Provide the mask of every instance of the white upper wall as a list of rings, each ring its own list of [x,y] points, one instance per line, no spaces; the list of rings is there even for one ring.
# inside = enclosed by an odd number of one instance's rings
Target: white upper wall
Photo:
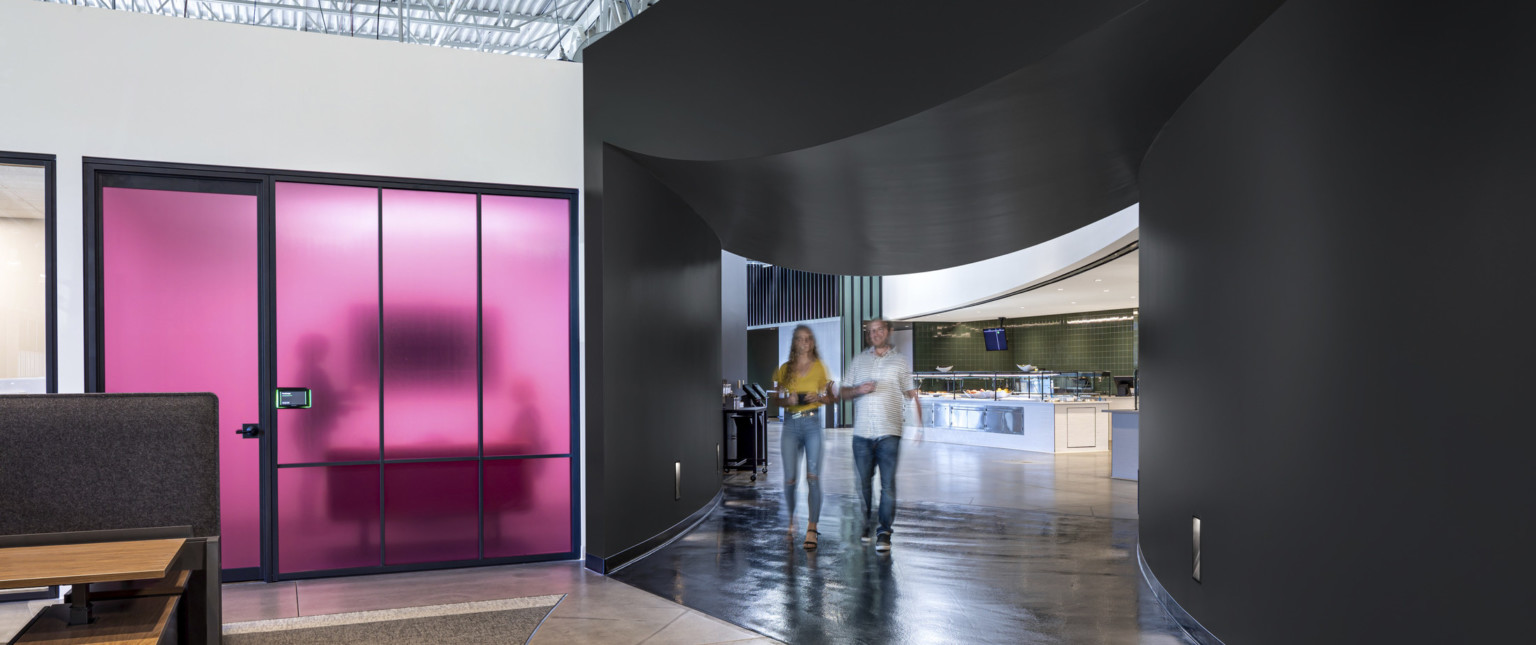
[[[582,186],[582,67],[577,64],[45,3],[0,0],[0,150],[55,154],[58,158],[57,182],[60,392],[83,389],[82,156],[569,188]]]
[[[973,304],[1015,291],[1023,287],[1068,273],[1124,246],[1139,237],[1139,203],[1065,235],[1013,253],[956,267],[920,273],[886,276],[882,280],[882,312],[888,319],[901,320]]]

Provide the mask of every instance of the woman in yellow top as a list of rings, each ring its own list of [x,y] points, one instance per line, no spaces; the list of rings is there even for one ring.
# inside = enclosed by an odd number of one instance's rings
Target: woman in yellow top
[[[831,380],[817,350],[815,337],[808,326],[800,325],[794,329],[789,360],[779,367],[772,378],[778,385],[779,405],[785,408],[781,437],[781,459],[784,465],[786,498],[789,518],[789,533],[795,533],[796,487],[801,455],[805,456],[808,488],[809,519],[804,544],[805,549],[816,549],[819,534],[817,528],[822,502],[820,475],[823,451],[823,424],[820,412],[822,404],[833,400]]]

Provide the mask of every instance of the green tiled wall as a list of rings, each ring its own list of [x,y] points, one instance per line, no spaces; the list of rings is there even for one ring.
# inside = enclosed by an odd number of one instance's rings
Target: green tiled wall
[[[1123,309],[1107,311],[1038,317],[1005,319],[1002,326],[1008,329],[1009,351],[986,352],[981,329],[999,326],[996,319],[956,323],[914,323],[914,363],[916,371],[934,371],[936,366],[953,365],[955,371],[1017,371],[1016,364],[1033,364],[1045,371],[1108,371],[1117,376],[1131,376],[1136,368],[1137,352],[1137,309]],[[1129,317],[1133,320],[1070,324],[1068,320]]]

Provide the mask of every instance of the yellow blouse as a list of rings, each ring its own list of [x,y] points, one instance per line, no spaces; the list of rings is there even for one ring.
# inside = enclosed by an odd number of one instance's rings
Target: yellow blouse
[[[817,393],[822,392],[825,386],[830,380],[824,364],[819,360],[814,360],[805,373],[797,376],[791,375],[792,367],[788,362],[781,365],[774,374],[773,380],[778,383],[781,398],[786,393]],[[789,412],[800,412],[814,409],[820,406],[820,403],[810,403],[804,405],[786,407]]]

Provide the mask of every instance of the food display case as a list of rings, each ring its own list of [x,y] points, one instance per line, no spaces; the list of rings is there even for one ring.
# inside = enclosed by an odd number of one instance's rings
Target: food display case
[[[922,422],[926,438],[940,442],[991,446],[1043,452],[1105,451],[1109,449],[1107,415],[1101,413],[1108,408],[1115,383],[1110,373],[1098,371],[1055,372],[1051,371],[1015,372],[914,372],[914,382],[921,394]]]
[[[1114,381],[1110,372],[1094,371],[1076,371],[1070,372],[1036,371],[1032,372],[916,372],[912,375],[924,397],[994,399],[1064,400],[1065,401],[1086,400],[1114,393]]]

